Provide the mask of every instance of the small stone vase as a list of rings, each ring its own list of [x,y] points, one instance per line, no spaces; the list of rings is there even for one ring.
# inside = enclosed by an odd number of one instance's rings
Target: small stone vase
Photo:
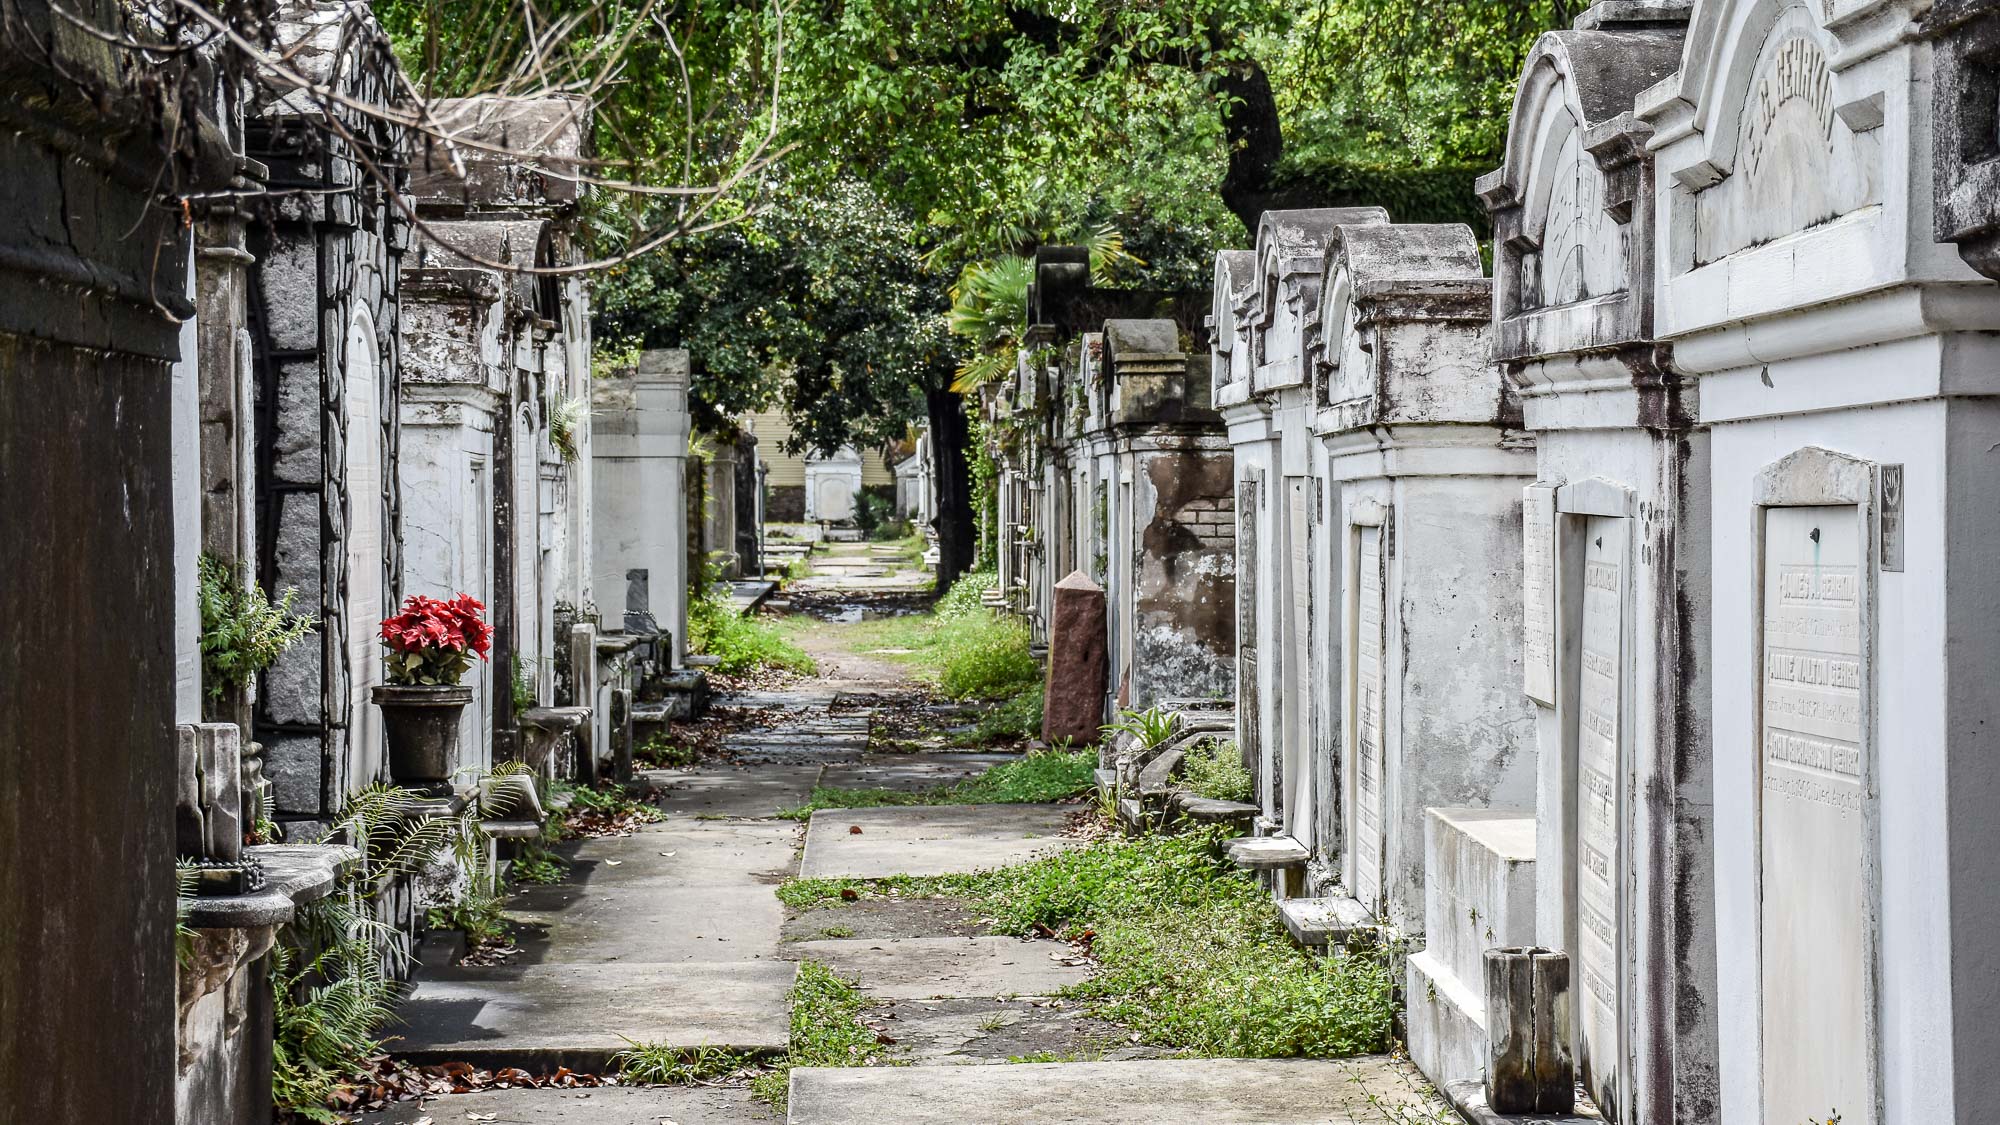
[[[449,783],[462,709],[473,700],[472,688],[459,686],[378,685],[371,688],[372,701],[382,710],[390,778],[398,785],[416,788],[439,788]]]

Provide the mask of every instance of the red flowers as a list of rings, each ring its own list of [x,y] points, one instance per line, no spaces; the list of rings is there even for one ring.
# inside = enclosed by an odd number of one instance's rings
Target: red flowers
[[[405,602],[401,612],[382,621],[379,635],[389,651],[388,664],[391,683],[416,685],[456,685],[475,655],[485,660],[490,649],[491,627],[483,620],[484,605],[465,593],[447,601],[412,594]]]

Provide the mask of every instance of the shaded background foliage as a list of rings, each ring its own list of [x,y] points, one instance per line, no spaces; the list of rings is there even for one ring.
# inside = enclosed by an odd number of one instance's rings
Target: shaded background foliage
[[[588,84],[593,62],[623,44],[617,81],[593,87],[595,150],[650,183],[715,182],[771,126],[792,149],[780,173],[740,185],[728,205],[741,225],[692,237],[596,280],[599,341],[689,348],[699,368],[694,393],[705,419],[776,404],[792,415],[801,447],[875,446],[927,416],[935,430],[958,409],[944,397],[953,370],[977,343],[954,340],[943,322],[948,290],[968,267],[1112,228],[1125,239],[1118,283],[1157,289],[1205,289],[1216,249],[1249,245],[1258,213],[1273,207],[1384,204],[1400,222],[1465,222],[1486,235],[1471,180],[1497,164],[1518,67],[1539,33],[1571,22],[1585,0],[790,0],[780,9],[747,0],[532,0],[478,0],[378,0],[377,10],[427,91],[458,93],[525,73],[526,26],[573,18],[573,32],[540,48],[549,71]],[[621,211],[600,202],[592,234],[611,246],[676,204],[627,202]],[[941,475],[965,477],[962,422],[938,443]],[[782,94],[774,123],[766,95],[780,77]]]

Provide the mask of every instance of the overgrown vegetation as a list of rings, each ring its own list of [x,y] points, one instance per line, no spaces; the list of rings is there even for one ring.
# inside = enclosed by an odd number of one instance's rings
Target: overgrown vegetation
[[[840,977],[822,962],[803,961],[790,994],[791,1021],[788,1053],[772,1069],[751,1081],[752,1092],[780,1113],[786,1112],[789,1075],[793,1067],[852,1067],[878,1064],[886,1049],[875,1032],[860,1022],[859,1015],[869,1002],[853,983]]]
[[[327,1107],[329,1099],[380,1050],[379,1033],[392,1015],[399,988],[391,971],[407,966],[410,954],[407,936],[374,916],[377,895],[432,863],[448,859],[470,873],[473,887],[481,884],[481,849],[472,814],[439,817],[420,794],[379,783],[349,797],[327,838],[350,842],[363,853],[361,862],[342,874],[335,894],[302,908],[293,923],[282,930],[273,955],[274,1018],[273,1097],[276,1107],[313,1121],[340,1121]],[[487,907],[473,903],[466,909],[481,912]]]
[[[1096,752],[1049,750],[1029,754],[1019,760],[996,764],[983,773],[951,785],[916,791],[869,788],[856,789],[816,787],[808,803],[779,812],[782,818],[805,819],[818,809],[927,805],[1049,803],[1076,796],[1092,787]]]
[[[722,675],[741,675],[761,668],[773,668],[805,674],[814,672],[816,665],[812,658],[769,621],[740,613],[730,601],[725,587],[712,580],[700,597],[691,598],[688,607],[688,640],[693,650],[720,659],[714,670]]]
[[[1244,766],[1237,743],[1232,740],[1200,739],[1188,748],[1183,762],[1181,783],[1198,796],[1218,800],[1248,802],[1254,795],[1254,782],[1250,770]]]
[[[210,699],[217,699],[271,665],[287,648],[315,628],[318,620],[310,614],[294,613],[297,591],[289,588],[275,604],[256,583],[240,583],[225,563],[205,553],[198,562],[198,605],[201,618],[200,648],[203,664],[203,687]]]
[[[1391,1039],[1393,974],[1387,956],[1312,957],[1295,945],[1283,929],[1265,891],[1218,857],[1219,832],[1202,830],[1182,835],[1105,840],[1013,867],[978,874],[882,880],[795,880],[780,888],[779,898],[793,908],[840,904],[867,894],[968,898],[1003,933],[1047,932],[1087,944],[1101,965],[1099,973],[1065,993],[1087,1001],[1090,1013],[1130,1026],[1145,1042],[1214,1057],[1335,1057],[1386,1050]]]
[[[634,757],[636,761],[653,768],[677,768],[692,765],[696,758],[696,751],[692,746],[682,745],[669,738],[665,732],[656,732],[645,741],[634,748]]]

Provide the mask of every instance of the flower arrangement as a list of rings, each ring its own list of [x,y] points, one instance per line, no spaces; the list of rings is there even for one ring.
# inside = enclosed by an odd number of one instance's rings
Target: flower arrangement
[[[382,621],[380,634],[387,651],[388,678],[392,684],[412,686],[456,686],[476,655],[481,661],[488,658],[492,630],[484,619],[485,605],[465,593],[446,601],[415,594],[406,599],[401,612]]]

